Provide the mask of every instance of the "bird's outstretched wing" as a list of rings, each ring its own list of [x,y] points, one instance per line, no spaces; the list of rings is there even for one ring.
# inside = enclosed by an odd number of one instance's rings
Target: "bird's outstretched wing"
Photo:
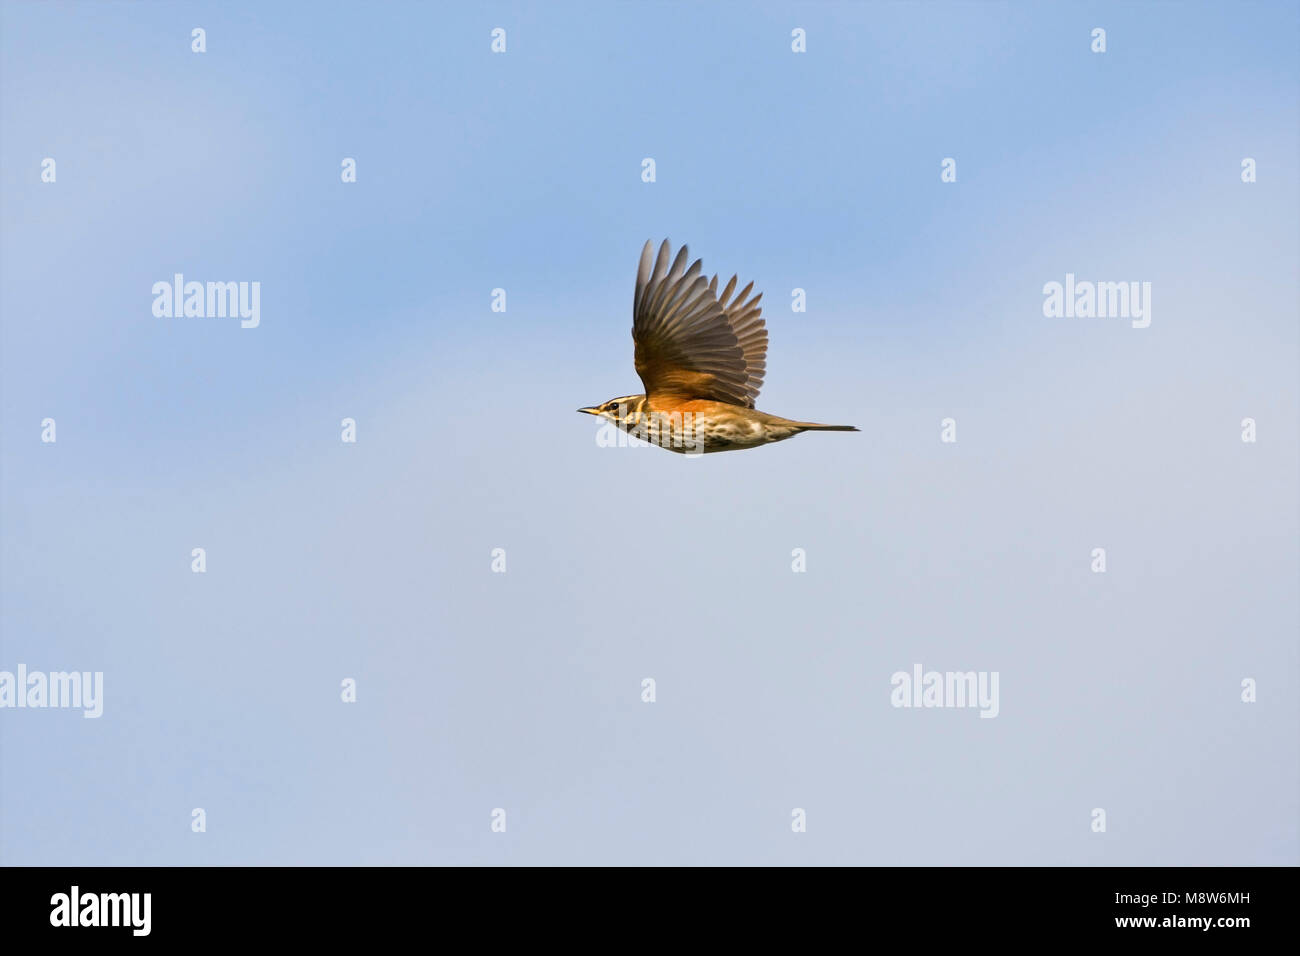
[[[670,264],[671,247],[665,239],[655,260],[651,242],[647,242],[640,258],[634,300],[635,367],[648,396],[675,399],[708,399],[752,408],[763,381],[768,338],[759,303],[761,294],[748,298],[752,282],[732,299],[737,280],[734,275],[718,298],[716,276],[707,281],[701,274],[702,262],[697,260],[687,268],[688,249],[684,245]]]

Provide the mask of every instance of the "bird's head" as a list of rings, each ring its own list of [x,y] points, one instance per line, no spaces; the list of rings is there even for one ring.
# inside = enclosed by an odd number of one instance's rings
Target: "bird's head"
[[[611,399],[597,406],[581,408],[576,411],[601,417],[616,422],[620,422],[636,413],[644,399],[643,394],[633,396],[623,396]]]

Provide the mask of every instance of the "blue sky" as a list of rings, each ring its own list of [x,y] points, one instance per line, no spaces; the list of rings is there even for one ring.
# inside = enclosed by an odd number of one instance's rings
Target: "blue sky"
[[[0,860],[10,863],[1297,863],[1298,359],[1297,14],[1294,4],[620,4],[470,5],[3,4],[0,25],[0,423],[0,669],[104,671],[104,716],[29,710],[0,712]],[[576,407],[637,391],[629,332],[634,269],[644,240],[667,238],[763,291],[771,340],[762,410],[863,428],[695,462],[654,449],[602,449]],[[890,674],[925,667],[1000,672],[1000,716],[891,708]],[[1044,318],[1042,286],[1066,276],[1153,283],[1153,322]],[[179,272],[197,280],[261,282],[261,324],[153,316],[151,286]],[[808,810],[808,833],[790,832],[791,808]],[[190,573],[191,548],[206,548],[208,572]],[[343,677],[358,681],[357,704],[338,700]],[[1092,548],[1107,548],[1107,573],[1089,571]],[[1258,680],[1257,703],[1240,702],[1241,679]],[[492,28],[507,30],[507,53],[490,53]],[[357,159],[357,183],[340,182],[342,158]],[[957,182],[939,182],[942,158],[956,158]],[[507,833],[489,831],[494,807],[508,810]],[[340,442],[342,418],[357,420],[357,443]],[[190,52],[192,28],[206,29],[207,53]],[[807,551],[808,572],[791,573],[791,549]],[[1257,443],[1239,440],[1244,417],[1258,421]],[[192,808],[207,811],[207,833],[190,832]],[[1241,182],[1242,158],[1257,160],[1258,182]],[[807,30],[807,53],[790,52],[793,28]],[[642,678],[657,680],[657,702],[640,701]],[[492,289],[507,289],[507,312],[490,311]],[[40,442],[44,418],[57,420],[57,443]]]

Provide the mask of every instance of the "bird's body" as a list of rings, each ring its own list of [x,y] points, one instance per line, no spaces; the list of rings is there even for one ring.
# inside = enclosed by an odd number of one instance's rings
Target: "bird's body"
[[[731,300],[737,280],[734,275],[719,298],[716,278],[704,280],[699,259],[686,269],[687,247],[683,246],[669,267],[670,247],[666,239],[652,268],[652,243],[645,244],[638,272],[634,302],[635,365],[647,394],[624,396],[579,411],[603,417],[633,435],[673,451],[690,454],[746,449],[783,440],[805,431],[857,431],[856,427],[795,421],[764,413],[752,407],[764,377],[767,334],[758,303],[762,295],[747,299],[752,283]]]
[[[629,434],[678,453],[707,453],[750,448],[779,441],[810,430],[857,431],[854,427],[793,421],[750,408],[706,399],[690,399],[683,401],[655,401],[642,394],[613,400],[616,404],[605,416]]]

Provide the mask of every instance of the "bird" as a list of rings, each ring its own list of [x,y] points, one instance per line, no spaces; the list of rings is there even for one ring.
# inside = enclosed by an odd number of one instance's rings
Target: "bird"
[[[764,380],[768,334],[760,308],[761,293],[750,297],[753,281],[732,297],[738,281],[734,274],[719,296],[717,275],[705,279],[700,258],[687,267],[688,247],[684,244],[673,258],[670,242],[665,238],[655,258],[651,240],[642,249],[636,280],[633,307],[634,366],[646,393],[622,396],[576,411],[605,419],[628,433],[673,452],[690,455],[754,448],[778,442],[808,431],[859,432],[858,427],[791,420],[756,410],[754,403]]]

